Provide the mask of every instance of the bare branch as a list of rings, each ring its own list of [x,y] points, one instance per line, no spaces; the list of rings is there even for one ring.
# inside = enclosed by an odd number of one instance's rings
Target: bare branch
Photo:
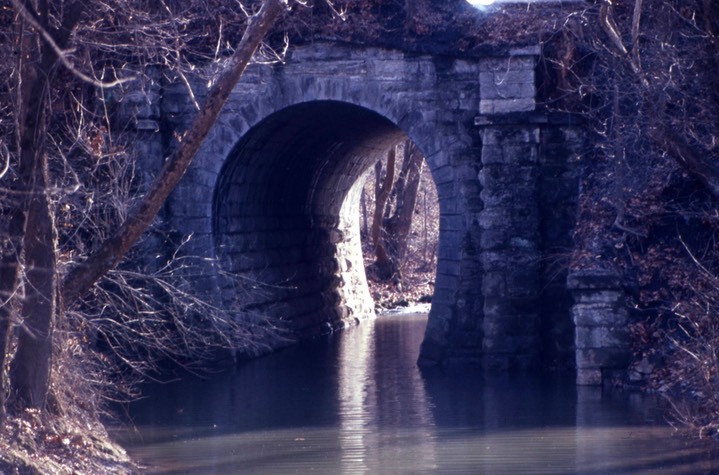
[[[46,42],[52,49],[58,58],[66,68],[83,81],[100,88],[110,88],[137,79],[133,77],[123,78],[119,78],[113,81],[105,82],[89,76],[77,69],[68,57],[69,51],[65,51],[57,44],[52,36],[35,18],[19,0],[11,0],[14,6],[24,19],[35,28]]]
[[[5,163],[3,166],[2,170],[0,172],[0,178],[3,178],[8,171],[10,166],[10,153],[7,147],[7,146],[4,142],[0,145],[2,145],[2,149],[0,152],[4,157],[5,159]]]
[[[203,141],[214,124],[233,88],[240,78],[255,52],[277,17],[285,10],[286,0],[265,0],[260,10],[251,18],[235,53],[228,61],[217,82],[213,84],[208,93],[206,101],[193,122],[179,149],[169,157],[150,189],[143,199],[131,212],[127,219],[114,235],[84,262],[77,266],[65,277],[62,288],[66,305],[71,305],[104,275],[116,266],[149,225],[183,175]]]

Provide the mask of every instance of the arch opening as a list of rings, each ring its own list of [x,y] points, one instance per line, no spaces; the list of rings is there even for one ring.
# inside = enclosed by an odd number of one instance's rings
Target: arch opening
[[[374,315],[374,304],[368,290],[363,262],[359,223],[359,209],[364,173],[398,143],[406,139],[406,134],[392,122],[373,111],[347,103],[334,101],[312,101],[288,107],[270,115],[247,132],[239,141],[227,158],[219,177],[213,201],[213,233],[217,257],[224,271],[243,277],[253,288],[242,294],[242,306],[269,316],[302,338],[324,333]]]
[[[439,234],[439,203],[436,186],[424,156],[412,140],[408,139],[394,147],[394,153],[390,153],[367,172],[361,198],[360,223],[365,266],[368,282],[376,308],[393,309],[431,301],[435,283]]]

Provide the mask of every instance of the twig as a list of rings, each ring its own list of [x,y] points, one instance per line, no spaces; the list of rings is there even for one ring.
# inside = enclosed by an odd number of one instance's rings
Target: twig
[[[10,154],[6,144],[3,141],[2,146],[2,155],[4,155],[5,159],[5,163],[3,167],[2,171],[0,171],[0,178],[3,178],[6,173],[8,172],[10,164]]]
[[[11,0],[14,6],[23,18],[38,31],[43,38],[56,54],[61,62],[69,71],[80,79],[94,86],[101,88],[110,88],[136,79],[135,77],[121,78],[109,82],[101,81],[87,75],[76,68],[69,59],[67,55],[68,51],[63,50],[55,41],[51,34],[40,24],[19,0]]]

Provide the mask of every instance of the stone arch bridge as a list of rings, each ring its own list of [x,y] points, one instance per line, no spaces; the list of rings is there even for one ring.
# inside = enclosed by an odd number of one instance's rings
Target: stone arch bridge
[[[435,292],[420,361],[440,364],[477,363],[491,369],[530,369],[545,366],[577,366],[579,383],[600,383],[603,374],[625,365],[626,331],[615,283],[603,278],[577,278],[569,289],[566,266],[576,212],[579,165],[584,144],[582,127],[567,117],[545,114],[537,107],[535,67],[540,48],[520,48],[481,58],[411,55],[398,51],[324,44],[297,47],[283,65],[252,65],[235,89],[217,124],[165,209],[165,217],[176,232],[191,236],[188,253],[217,259],[197,281],[197,286],[220,296],[225,306],[238,301],[247,309],[259,311],[305,338],[357,322],[374,314],[364,275],[359,237],[358,211],[361,176],[395,144],[408,136],[422,151],[438,189],[441,225]],[[172,138],[187,128],[196,111],[185,85],[169,84],[125,98],[125,107],[131,108],[145,159],[157,165],[167,153]],[[232,274],[240,274],[260,283],[254,291],[238,290]]]

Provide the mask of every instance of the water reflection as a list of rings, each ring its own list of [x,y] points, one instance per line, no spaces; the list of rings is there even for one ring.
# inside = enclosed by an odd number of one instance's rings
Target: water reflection
[[[374,325],[368,331],[350,332],[341,339],[339,351],[338,388],[340,423],[339,433],[341,465],[342,473],[363,473],[368,470],[367,462],[370,455],[368,447],[376,444],[372,431],[365,416],[365,408],[369,405],[376,405],[375,392],[367,383],[374,371],[373,361],[371,357],[374,351]]]
[[[379,473],[385,471],[392,473],[408,469],[407,464],[411,463],[416,470],[427,470],[435,468],[434,422],[424,384],[416,365],[417,350],[420,344],[426,320],[424,316],[409,315],[401,317],[405,324],[414,325],[420,332],[407,332],[405,327],[385,318],[365,329],[356,329],[343,335],[340,342],[338,380],[342,473]]]
[[[575,388],[571,377],[486,376],[472,370],[419,370],[415,363],[427,318],[402,316],[363,324],[358,328],[246,364],[234,372],[205,381],[191,380],[148,388],[148,398],[130,407],[138,431],[120,430],[117,434],[131,454],[149,465],[149,473],[217,474],[238,473],[504,473],[565,474],[716,473],[716,447],[677,436],[662,420],[654,405],[637,396],[609,393],[591,388]]]

